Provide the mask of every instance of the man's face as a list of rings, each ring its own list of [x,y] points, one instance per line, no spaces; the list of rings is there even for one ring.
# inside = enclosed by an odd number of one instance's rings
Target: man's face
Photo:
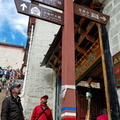
[[[12,89],[12,93],[20,94],[21,92],[20,93],[21,89],[20,87],[16,87]]]
[[[41,101],[41,103],[47,103],[47,98],[42,98]]]

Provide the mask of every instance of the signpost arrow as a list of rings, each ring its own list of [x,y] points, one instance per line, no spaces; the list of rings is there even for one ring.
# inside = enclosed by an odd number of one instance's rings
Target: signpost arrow
[[[64,22],[63,18],[64,20],[63,14],[52,10],[48,9],[44,7],[41,7],[41,6],[30,3],[24,1],[18,0],[14,0],[15,2],[18,13],[20,13],[30,16],[35,17],[39,19],[40,19],[53,23],[60,25],[64,25],[64,23],[62,22]]]
[[[103,15],[103,17],[99,17],[104,21],[106,21],[106,19]]]
[[[109,20],[109,16],[106,15],[101,13],[88,8],[82,6],[77,4],[74,4],[74,12],[75,14],[83,17],[89,19],[103,24],[107,24],[108,20]]]
[[[26,3],[25,5],[24,3],[19,6],[22,7],[22,11],[24,11],[26,7],[27,10],[27,8]]]
[[[64,1],[62,0],[31,0],[33,1],[41,3],[55,8],[62,10],[64,9]]]

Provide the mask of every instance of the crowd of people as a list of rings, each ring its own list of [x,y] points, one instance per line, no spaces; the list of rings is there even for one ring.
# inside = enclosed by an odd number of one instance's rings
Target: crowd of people
[[[0,67],[0,91],[1,93],[2,89],[4,89],[5,84],[8,84],[9,87],[9,83],[12,81],[10,80],[17,79],[24,79],[24,74],[18,69],[12,69],[12,67],[8,66],[4,68]],[[7,81],[8,83],[6,83]]]
[[[4,75],[5,75],[6,79],[10,79],[8,78],[12,76],[16,79],[23,79],[24,77],[23,71],[22,73],[19,69],[12,69],[12,67],[8,66],[4,68],[0,67],[0,78]]]

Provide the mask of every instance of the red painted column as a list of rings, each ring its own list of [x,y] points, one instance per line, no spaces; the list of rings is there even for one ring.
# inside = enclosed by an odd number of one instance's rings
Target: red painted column
[[[76,120],[76,102],[75,85],[75,56],[74,49],[75,51],[74,44],[74,15],[73,4],[73,0],[64,0],[64,24],[62,36],[62,88],[63,92],[61,93],[62,97],[61,120]]]

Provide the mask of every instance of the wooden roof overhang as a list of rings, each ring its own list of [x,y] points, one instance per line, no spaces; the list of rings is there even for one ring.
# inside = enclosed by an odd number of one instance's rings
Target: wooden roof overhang
[[[81,79],[86,81],[89,77],[92,77],[95,81],[100,82],[102,78],[102,66],[100,63],[101,59],[101,55],[99,50],[99,41],[98,28],[96,22],[94,22],[88,19],[75,15],[74,20],[74,31],[75,49],[75,60],[76,74],[76,78],[77,84]],[[62,45],[62,39],[61,41],[62,35],[62,27],[61,27],[53,41],[41,64],[41,66],[46,65],[46,67],[53,68],[51,69],[55,70],[58,75],[61,75],[61,69]],[[85,71],[87,72],[83,73],[77,75],[77,71],[79,71],[79,66],[82,66],[83,63],[88,64],[84,62],[88,60],[86,59],[92,59],[88,57],[90,56],[94,56],[91,53],[95,52],[93,51],[98,51],[98,56],[96,56],[96,60],[93,65],[89,65],[89,68]],[[73,1],[78,4],[83,5],[89,7],[98,11],[100,10],[100,7],[92,5],[92,0],[78,0]],[[84,4],[85,2],[87,3],[85,4]],[[83,76],[87,75],[86,76],[86,77]],[[88,1],[90,2],[86,2]],[[94,67],[95,66],[97,67]]]
[[[62,37],[62,26],[59,30],[52,43],[50,46],[50,47],[43,60],[41,64],[41,66],[47,65],[45,66],[51,68],[58,72],[58,69],[61,69],[59,68],[61,65],[61,57],[62,43],[61,39]]]

